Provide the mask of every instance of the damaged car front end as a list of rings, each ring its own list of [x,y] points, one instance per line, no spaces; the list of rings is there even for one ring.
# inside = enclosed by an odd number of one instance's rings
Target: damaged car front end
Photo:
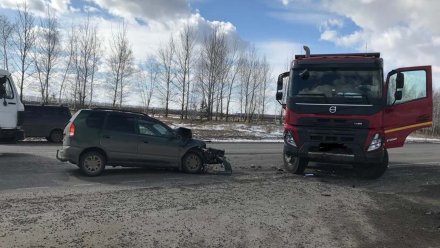
[[[192,133],[191,129],[180,127],[175,130],[176,135],[186,143],[185,146],[187,151],[199,153],[203,161],[203,166],[200,172],[208,172],[208,165],[221,165],[224,170],[223,172],[217,172],[217,174],[232,174],[232,169],[231,165],[225,155],[225,151],[223,150],[207,147],[206,146],[206,142],[196,139],[192,139]]]

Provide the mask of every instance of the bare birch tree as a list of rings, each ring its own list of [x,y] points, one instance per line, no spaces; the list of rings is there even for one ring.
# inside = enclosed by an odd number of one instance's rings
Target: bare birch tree
[[[9,66],[8,55],[10,45],[14,27],[12,23],[10,22],[6,16],[1,15],[0,18],[0,42],[2,59],[3,68],[7,70],[9,70]]]
[[[239,62],[240,72],[239,70],[240,86],[240,105],[241,113],[245,115],[241,116],[244,121],[251,122],[256,109],[256,98],[258,97],[257,92],[258,87],[261,85],[259,72],[260,63],[256,51],[255,47],[248,47],[242,54]]]
[[[110,81],[109,81],[112,85],[113,97],[112,101],[112,105],[114,108],[119,100],[119,107],[121,107],[123,103],[124,97],[124,90],[126,86],[126,80],[133,74],[134,70],[134,58],[132,49],[127,37],[127,28],[125,23],[123,23],[121,29],[117,33],[113,35],[113,38],[110,44],[110,56],[107,61],[108,65],[111,69],[110,74]]]
[[[178,85],[181,97],[181,119],[187,119],[188,113],[188,108],[190,96],[190,74],[193,63],[193,55],[195,43],[195,33],[192,27],[188,23],[184,28],[179,34],[178,41],[176,48],[176,53],[178,72],[177,77]]]
[[[163,47],[159,49],[158,55],[160,66],[160,73],[162,84],[158,89],[159,94],[160,93],[165,104],[165,117],[168,117],[169,111],[169,107],[170,99],[172,92],[172,85],[174,78],[175,48],[175,44],[173,38],[171,37],[168,43]]]
[[[76,35],[74,26],[72,24],[71,30],[68,36],[67,42],[65,46],[65,50],[67,53],[67,58],[65,59],[65,63],[62,76],[59,92],[58,99],[58,103],[62,104],[62,96],[65,89],[65,84],[68,79],[69,74],[72,70],[77,48],[77,35]]]
[[[23,100],[23,91],[24,85],[25,75],[29,68],[32,64],[32,57],[29,55],[34,47],[36,38],[36,33],[34,27],[35,18],[30,12],[28,5],[25,0],[18,8],[17,13],[17,18],[16,22],[14,44],[16,48],[17,52],[17,59],[16,64],[19,71],[19,80],[18,80],[20,92],[20,99]]]
[[[222,96],[218,92],[224,71],[226,61],[227,49],[227,43],[224,32],[217,27],[212,30],[212,32],[206,35],[203,42],[200,53],[198,79],[202,89],[204,98],[203,103],[206,103],[206,108],[208,112],[208,120],[212,120],[214,115],[214,106],[215,104],[219,105],[218,99]]]
[[[236,87],[237,76],[240,68],[238,64],[239,58],[239,46],[238,41],[239,40],[235,39],[230,44],[228,64],[228,81],[226,87],[226,95],[227,93],[226,100],[226,120],[227,122],[229,118],[230,106],[233,92]]]
[[[266,59],[266,57],[263,57],[263,58],[260,65],[260,77],[259,82],[260,80],[259,99],[259,112],[260,114],[259,119],[261,120],[264,115],[265,115],[267,102],[267,96],[268,84],[271,78],[270,66]]]
[[[60,34],[58,26],[58,21],[56,17],[52,15],[48,7],[47,13],[45,18],[40,20],[41,30],[36,41],[36,49],[34,61],[38,80],[39,82],[42,101],[43,104],[47,104],[49,100],[49,95],[52,77],[53,77],[53,70],[58,62],[61,53]]]
[[[157,61],[154,57],[150,56],[147,60],[145,64],[144,69],[141,73],[139,84],[138,86],[145,112],[148,113],[153,95],[155,91],[159,73],[159,65]]]
[[[93,97],[93,91],[95,76],[98,69],[98,65],[101,55],[101,48],[100,50],[101,43],[97,35],[97,26],[90,21],[90,17],[88,16],[85,22],[73,30],[77,35],[74,40],[73,49],[74,47],[73,68],[75,73],[74,86],[73,88],[74,108],[81,108],[86,106],[86,99],[89,99],[89,106]]]

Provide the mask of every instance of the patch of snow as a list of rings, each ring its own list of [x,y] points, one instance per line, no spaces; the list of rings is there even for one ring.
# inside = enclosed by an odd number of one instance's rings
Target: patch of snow
[[[440,139],[434,138],[428,138],[418,137],[408,136],[406,140],[404,141],[407,143],[440,143]]]
[[[47,142],[47,139],[42,137],[29,137],[27,138],[26,138],[22,141],[27,142]]]

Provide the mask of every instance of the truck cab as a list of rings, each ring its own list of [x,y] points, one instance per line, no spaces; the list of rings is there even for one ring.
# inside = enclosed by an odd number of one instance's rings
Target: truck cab
[[[21,101],[18,93],[14,83],[9,72],[5,70],[0,70],[0,142],[14,142],[24,139],[24,133],[21,127],[23,120],[24,110],[24,106]]]
[[[284,148],[283,152],[284,164],[287,170],[299,174],[303,173],[309,161],[344,163],[352,163],[359,176],[366,178],[379,178],[388,168],[388,149],[403,146],[406,138],[410,133],[418,129],[432,126],[432,85],[431,66],[423,66],[400,68],[390,71],[384,79],[383,60],[378,53],[330,54],[311,54],[306,46],[306,55],[296,55],[291,65],[290,71],[280,74],[278,79],[276,99],[283,105],[285,115],[284,130]]]

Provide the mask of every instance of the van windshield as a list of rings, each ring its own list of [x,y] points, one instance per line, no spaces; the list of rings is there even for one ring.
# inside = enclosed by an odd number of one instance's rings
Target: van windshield
[[[293,70],[293,74],[289,91],[289,96],[294,98],[296,102],[310,103],[353,104],[376,104],[380,102],[382,94],[383,81],[381,71],[376,68],[357,68],[353,69],[347,68],[331,68],[307,69],[299,68]]]

